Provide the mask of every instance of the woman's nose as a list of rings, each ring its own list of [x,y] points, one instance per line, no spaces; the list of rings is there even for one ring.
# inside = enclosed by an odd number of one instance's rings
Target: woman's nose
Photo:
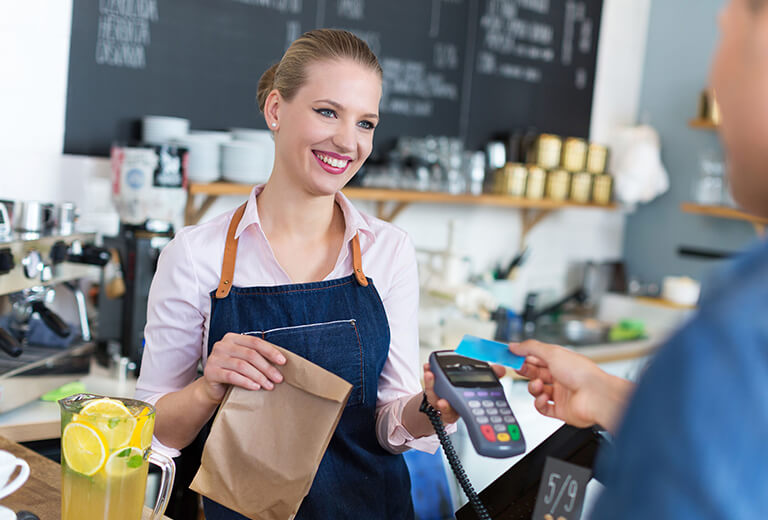
[[[339,125],[332,139],[333,143],[343,152],[354,152],[356,145],[356,135],[355,128],[350,125]]]

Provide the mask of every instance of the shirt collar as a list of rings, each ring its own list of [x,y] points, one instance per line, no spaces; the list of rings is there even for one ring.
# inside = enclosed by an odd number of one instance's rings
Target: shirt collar
[[[360,231],[364,232],[372,241],[376,238],[373,231],[361,212],[354,207],[347,197],[340,192],[335,193],[335,200],[339,205],[342,210],[345,221],[345,226],[344,243],[348,242]],[[257,196],[264,190],[264,184],[253,186],[255,187],[251,190],[244,213],[237,227],[235,234],[236,239],[250,226],[254,224],[261,228],[260,220],[257,207]]]

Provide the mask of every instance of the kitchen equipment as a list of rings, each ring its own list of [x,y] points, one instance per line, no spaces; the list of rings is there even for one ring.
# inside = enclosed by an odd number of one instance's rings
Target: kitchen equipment
[[[142,515],[149,462],[161,468],[161,480],[156,503],[150,518],[154,520],[161,518],[167,506],[175,475],[175,466],[172,458],[150,449],[155,420],[155,408],[147,403],[131,399],[105,397],[88,394],[78,394],[59,401],[61,416],[62,520],[77,520],[103,518],[113,520],[140,520]]]
[[[16,233],[0,240],[0,264],[5,266],[0,272],[0,354],[0,413],[34,400],[45,393],[88,373],[94,345],[90,341],[90,333],[84,298],[78,280],[97,276],[100,257],[92,243],[96,238],[94,233],[77,233],[65,236]]]
[[[494,184],[493,189],[494,193],[503,194],[522,198],[525,194],[526,181],[528,176],[528,171],[524,165],[520,163],[507,163],[504,167],[497,170],[494,175]]]
[[[543,168],[533,165],[535,166],[528,166],[528,175],[525,193],[526,198],[538,200],[544,197],[547,176],[546,172]]]
[[[26,461],[15,456],[11,453],[4,450],[0,450],[0,499],[4,498],[20,488],[25,483],[29,476],[30,472],[29,466]],[[12,474],[19,468],[18,474],[11,480]]]
[[[585,172],[578,172],[573,174],[572,175],[571,188],[569,197],[573,202],[586,203],[590,202],[592,183],[592,174]]]
[[[562,168],[570,172],[576,172],[583,171],[586,166],[588,145],[584,139],[570,137],[564,140],[562,151]]]
[[[592,196],[593,201],[597,204],[605,205],[610,204],[612,196],[613,178],[607,174],[597,175],[593,178]]]
[[[10,233],[12,229],[8,209],[5,201],[0,201],[0,237],[4,237]]]
[[[537,137],[527,160],[546,170],[554,169],[560,166],[562,146],[562,140],[559,136],[551,134],[542,134]]]
[[[194,182],[212,182],[217,180],[221,177],[220,168],[220,147],[223,139],[217,134],[213,133],[197,133],[193,134],[189,134],[183,137],[175,139],[171,142],[188,149],[187,162],[187,176],[189,181]]]
[[[77,218],[77,210],[76,205],[72,202],[62,202],[54,205],[54,222],[56,230],[59,235],[71,235],[74,231],[75,222]]]
[[[137,225],[142,225],[149,220],[174,222],[182,217],[186,199],[186,177],[187,149],[176,145],[141,145],[125,146],[117,144],[112,146],[111,153],[113,189],[112,198],[118,212],[121,222]]]
[[[556,170],[548,173],[547,177],[546,192],[546,197],[549,199],[559,201],[563,201],[568,198],[571,176],[570,172],[563,170]]]
[[[675,304],[687,306],[694,306],[698,301],[701,290],[701,286],[699,282],[686,276],[665,276],[662,282],[662,298]]]
[[[109,352],[111,343],[120,355],[125,357],[140,367],[144,343],[144,329],[146,322],[148,294],[161,250],[169,243],[173,236],[172,228],[162,231],[154,231],[142,226],[122,224],[116,236],[103,238],[103,246],[109,250],[115,251],[119,266],[117,270],[120,274],[123,284],[119,295],[112,292],[111,280],[106,278],[107,270],[102,271],[98,302],[99,318],[98,328],[96,335],[99,351]]]
[[[487,166],[490,171],[493,171],[504,166],[507,161],[507,156],[506,143],[502,141],[492,141],[487,143],[486,148]]]
[[[270,136],[263,136],[257,139],[243,140],[236,140],[221,144],[221,175],[224,180],[245,184],[252,184],[266,182],[271,173],[274,160],[274,143]]]
[[[598,175],[603,174],[606,172],[608,154],[608,148],[596,143],[590,143],[588,149],[586,169],[587,172]]]
[[[19,232],[43,234],[53,225],[53,218],[51,205],[43,203],[39,201],[19,201],[14,204],[13,219],[13,229]]]
[[[178,117],[147,115],[142,118],[142,137],[144,142],[156,145],[165,145],[174,139],[182,138],[189,133],[190,120]]]

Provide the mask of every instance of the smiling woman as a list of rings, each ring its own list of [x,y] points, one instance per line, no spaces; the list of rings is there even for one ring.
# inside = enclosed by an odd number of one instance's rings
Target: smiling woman
[[[270,391],[283,380],[279,367],[286,362],[274,345],[281,346],[353,383],[353,391],[308,493],[297,513],[296,519],[363,518],[373,520],[414,518],[408,471],[401,453],[410,448],[434,452],[439,443],[426,416],[417,411],[422,400],[418,361],[418,284],[415,251],[409,238],[402,230],[358,211],[340,192],[371,153],[381,97],[382,73],[376,58],[364,42],[347,31],[321,29],[304,34],[289,47],[281,61],[263,74],[258,89],[259,107],[274,138],[275,160],[268,183],[255,187],[245,205],[201,225],[184,228],[162,252],[150,293],[145,345],[137,394],[156,405],[156,448],[173,452],[190,444],[213,415],[231,384],[253,391]],[[426,395],[448,424],[459,418],[433,393],[431,373],[425,373]],[[207,520],[245,518],[223,505],[204,499]],[[248,336],[245,331],[282,330],[279,336]],[[346,334],[329,336],[328,326],[344,323]],[[196,378],[199,361],[204,365],[204,376]],[[299,450],[302,446],[278,446],[282,450]]]

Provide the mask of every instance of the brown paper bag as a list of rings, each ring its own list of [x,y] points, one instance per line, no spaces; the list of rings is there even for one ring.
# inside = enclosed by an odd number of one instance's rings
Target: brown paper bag
[[[202,455],[201,466],[189,487],[195,491],[253,520],[287,520],[295,515],[303,499],[308,493],[318,467],[341,416],[352,388],[348,382],[299,356],[280,348],[287,361],[280,369],[285,380],[271,391],[251,391],[233,386],[227,393],[215,418]]]

